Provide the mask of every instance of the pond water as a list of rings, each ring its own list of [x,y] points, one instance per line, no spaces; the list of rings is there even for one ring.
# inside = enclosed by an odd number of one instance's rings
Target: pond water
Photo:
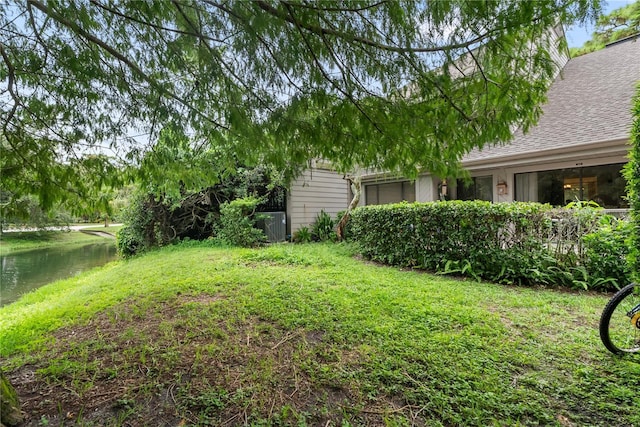
[[[39,249],[0,256],[1,273],[0,288],[0,306],[16,301],[20,296],[37,288],[53,281],[74,276],[82,272],[105,264],[117,258],[116,249],[114,241],[109,239],[103,243],[97,243],[80,246],[56,247]]]

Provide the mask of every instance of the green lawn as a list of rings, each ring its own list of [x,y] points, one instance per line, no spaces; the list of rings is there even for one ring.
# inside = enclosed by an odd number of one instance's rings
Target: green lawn
[[[597,322],[607,296],[499,286],[379,266],[353,258],[349,246],[281,244],[255,250],[208,247],[193,243],[189,246],[170,247],[132,260],[119,261],[69,280],[49,285],[0,310],[0,364],[27,401],[32,420],[83,425],[299,425],[343,426],[370,425],[484,426],[491,425],[623,426],[640,425],[640,403],[637,392],[640,364],[637,357],[618,358],[606,353],[597,336]]]
[[[61,245],[87,244],[93,242],[104,241],[105,237],[92,235],[76,231],[28,231],[24,232],[5,232],[0,237],[0,254],[29,250],[45,247],[49,247]],[[114,235],[122,226],[108,227],[90,227],[86,230],[103,231]]]

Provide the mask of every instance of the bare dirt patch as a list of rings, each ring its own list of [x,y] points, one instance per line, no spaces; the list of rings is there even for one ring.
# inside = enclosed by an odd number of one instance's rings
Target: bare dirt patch
[[[7,374],[17,390],[26,416],[24,426],[51,425],[80,425],[171,426],[196,424],[233,425],[270,420],[287,425],[296,423],[302,418],[314,425],[340,425],[345,415],[368,425],[382,425],[384,413],[398,410],[399,403],[370,402],[360,396],[360,391],[339,373],[357,370],[360,356],[347,349],[340,349],[328,342],[323,331],[303,330],[287,330],[268,320],[253,318],[237,319],[224,314],[224,297],[213,295],[183,295],[170,302],[156,305],[128,303],[99,314],[86,324],[62,329],[55,333],[55,344],[46,354]]]

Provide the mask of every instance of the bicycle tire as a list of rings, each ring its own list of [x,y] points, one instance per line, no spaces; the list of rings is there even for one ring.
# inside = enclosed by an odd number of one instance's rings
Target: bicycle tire
[[[600,338],[605,347],[611,352],[615,354],[635,353],[640,351],[640,314],[632,310],[640,308],[640,285],[633,283],[621,289],[609,300],[602,313],[599,325]]]

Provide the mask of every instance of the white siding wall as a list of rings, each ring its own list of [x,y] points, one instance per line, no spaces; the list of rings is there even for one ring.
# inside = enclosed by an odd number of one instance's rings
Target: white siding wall
[[[549,31],[550,47],[550,51],[552,59],[557,66],[559,67],[558,72],[563,68],[570,59],[569,54],[568,48],[566,47],[559,49],[559,45],[561,40],[565,39],[565,33],[562,24],[558,24],[558,25]]]
[[[427,202],[439,200],[438,199],[436,184],[432,176],[419,176],[415,183],[416,187],[416,201],[421,202]]]
[[[334,217],[339,212],[346,209],[350,201],[349,194],[348,181],[344,179],[342,174],[330,170],[313,168],[306,171],[297,179],[291,185],[287,200],[287,214],[288,232],[292,234],[302,226],[308,226],[314,222],[318,213],[322,210]]]

